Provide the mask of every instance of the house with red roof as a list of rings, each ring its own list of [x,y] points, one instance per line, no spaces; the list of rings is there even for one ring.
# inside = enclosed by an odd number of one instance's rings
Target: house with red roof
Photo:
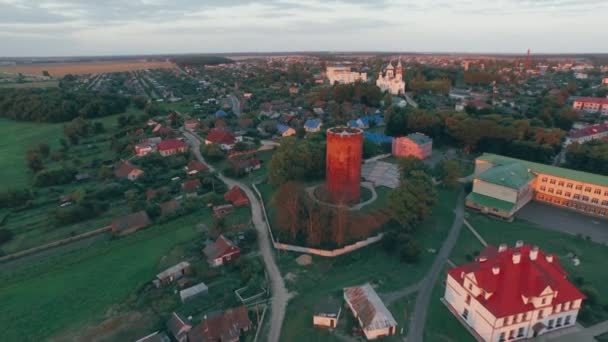
[[[576,110],[583,111],[589,113],[599,113],[602,115],[608,115],[608,98],[592,97],[583,97],[576,99],[573,103],[573,108]]]
[[[206,165],[201,162],[197,160],[191,160],[187,165],[185,168],[187,174],[190,175],[195,175],[199,173],[200,172],[204,172],[208,171],[208,167]]]
[[[157,146],[157,149],[160,155],[164,157],[181,153],[185,153],[188,149],[188,145],[179,139],[172,138],[161,141]]]
[[[597,124],[578,129],[571,130],[566,138],[565,144],[566,146],[574,142],[581,143],[581,144],[592,140],[601,139],[608,137],[608,121],[603,123]]]
[[[125,161],[115,167],[114,172],[114,177],[121,179],[127,179],[133,181],[137,179],[143,175],[144,171],[138,168],[129,162]]]
[[[231,189],[224,194],[224,200],[231,203],[235,206],[239,207],[240,206],[245,206],[249,204],[249,202],[248,198],[244,192],[241,188],[237,186],[233,186]]]
[[[215,144],[219,145],[222,150],[231,150],[234,146],[236,144],[236,140],[235,136],[231,133],[227,131],[215,128],[211,129],[209,133],[205,139],[205,144]]]
[[[206,246],[203,250],[203,252],[207,258],[209,264],[213,267],[218,267],[237,259],[240,257],[240,249],[224,236],[220,235],[216,241]]]
[[[503,244],[497,247],[488,245],[474,262],[452,268],[448,271],[445,294],[443,300],[451,312],[474,333],[474,337],[480,341],[508,341],[532,338],[559,329],[574,326],[582,303],[585,297],[567,278],[567,274],[560,264],[556,255],[546,253],[535,246],[525,245],[519,240],[512,249]]]
[[[243,306],[241,306],[207,317],[198,325],[192,328],[188,334],[188,342],[238,342],[242,333],[249,331],[252,327],[252,323],[248,315],[247,309]]]
[[[184,192],[189,193],[193,193],[197,191],[201,186],[201,183],[199,179],[192,179],[182,183],[181,187]]]
[[[188,120],[184,122],[184,128],[190,131],[194,131],[195,130],[200,126],[200,122],[198,120],[194,119],[190,120]]]

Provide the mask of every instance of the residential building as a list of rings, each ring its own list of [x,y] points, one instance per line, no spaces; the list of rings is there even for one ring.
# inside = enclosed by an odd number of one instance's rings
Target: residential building
[[[590,142],[588,141],[606,138],[608,135],[608,122],[599,124],[593,125],[578,129],[571,130],[566,138],[565,144],[566,146],[574,142],[581,143]]]
[[[242,333],[249,331],[252,327],[252,323],[248,315],[247,309],[243,306],[241,306],[207,317],[198,325],[192,328],[188,334],[188,342],[238,342]]]
[[[232,204],[225,204],[223,205],[213,206],[212,211],[213,209],[214,217],[219,218],[225,217],[225,216],[229,214],[233,211],[234,207]]]
[[[160,155],[164,157],[177,154],[184,153],[188,150],[188,145],[179,139],[172,138],[161,141],[157,146],[157,149]]]
[[[586,97],[582,98],[579,98],[574,101],[573,106],[574,109],[582,111],[589,113],[599,113],[603,115],[608,115],[608,98],[601,98]]]
[[[349,84],[354,83],[358,81],[365,82],[367,81],[367,74],[363,72],[352,71],[352,68],[348,66],[327,66],[326,69],[326,76],[329,80],[329,83],[332,85],[336,83],[343,84]]]
[[[387,91],[391,94],[396,95],[405,93],[405,82],[403,79],[403,67],[400,60],[399,60],[396,68],[392,66],[392,62],[389,62],[388,66],[384,69],[384,73],[380,72],[377,81],[376,79],[376,84],[381,90],[383,92]]]
[[[503,244],[497,248],[490,245],[485,248],[474,262],[452,268],[448,271],[444,302],[453,314],[464,324],[471,328],[477,340],[491,342],[513,341],[536,337],[545,333],[575,325],[578,313],[585,296],[567,280],[567,274],[560,264],[557,256],[546,254],[537,247],[530,246],[518,241],[515,247],[509,248]]]
[[[190,131],[194,131],[195,130],[200,126],[200,122],[198,120],[194,119],[190,120],[188,120],[184,122],[184,128]]]
[[[344,289],[344,298],[348,306],[361,327],[365,336],[368,340],[372,340],[387,336],[395,335],[397,331],[397,323],[391,313],[386,307],[370,284],[367,283],[361,286],[351,287]]]
[[[364,116],[360,118],[355,120],[351,120],[347,122],[348,127],[355,128],[363,129],[367,129],[371,127],[382,126],[384,125],[384,121],[382,116],[378,114],[373,114],[375,115]]]
[[[604,77],[602,80],[602,85],[604,86],[608,86],[608,77]]]
[[[188,342],[188,332],[192,329],[192,325],[191,325],[181,318],[177,313],[173,312],[169,319],[166,323],[167,329],[171,334],[177,342]]]
[[[304,124],[304,128],[307,133],[312,133],[319,132],[321,128],[322,122],[321,124],[321,120],[317,119],[307,119]]]
[[[209,264],[213,267],[218,267],[235,260],[240,257],[240,249],[229,240],[224,235],[220,235],[217,240],[213,243],[211,243],[204,248],[203,252],[207,258]]]
[[[413,133],[403,137],[394,138],[392,142],[392,154],[397,157],[415,157],[422,160],[426,159],[432,155],[432,139],[426,135],[421,133]]]
[[[588,79],[588,74],[584,73],[583,73],[578,72],[574,74],[574,77],[577,79]]]
[[[142,210],[138,212],[121,217],[113,220],[111,224],[111,231],[116,235],[126,235],[134,232],[149,225],[151,222],[146,212]]]
[[[183,261],[157,274],[156,279],[154,282],[157,287],[165,286],[181,278],[189,273],[191,269],[191,266],[189,262]]]
[[[190,300],[199,296],[204,295],[208,293],[208,287],[202,282],[198,284],[188,288],[181,290],[179,294],[180,296],[181,302],[184,303]]]
[[[180,202],[175,199],[172,199],[165,202],[159,204],[160,211],[160,215],[163,216],[169,215],[177,211],[180,207]]]
[[[205,139],[205,144],[215,144],[219,145],[222,150],[231,150],[234,146],[236,144],[236,140],[235,136],[231,133],[227,131],[214,128],[209,133]]]
[[[187,174],[190,175],[195,175],[199,173],[206,172],[208,171],[208,167],[204,164],[201,162],[197,160],[191,160],[187,165],[185,168]]]
[[[181,187],[184,192],[189,193],[193,193],[197,191],[201,186],[201,182],[200,180],[195,178],[182,183]]]
[[[243,190],[238,186],[235,185],[228,191],[224,194],[224,200],[231,203],[236,207],[249,205],[249,200],[247,196]]]
[[[237,172],[251,172],[257,170],[261,168],[261,162],[257,159],[253,157],[247,158],[229,158],[229,162],[232,168]]]
[[[156,149],[157,144],[161,142],[161,138],[157,137],[153,138],[149,138],[135,145],[134,148],[136,155],[141,157],[153,152],[157,150]]]
[[[114,173],[114,177],[121,179],[127,179],[133,181],[144,175],[144,171],[136,167],[128,161],[124,161],[115,168]]]
[[[295,135],[296,133],[295,129],[292,128],[286,125],[278,123],[276,127],[277,128],[277,132],[283,137],[286,137]]]
[[[341,313],[342,306],[340,302],[334,298],[329,297],[321,301],[314,307],[313,322],[314,327],[330,328],[331,329],[336,328],[340,317]]]
[[[575,210],[585,214],[603,217],[608,216],[608,177],[600,175],[532,162],[488,153],[484,154],[476,159],[472,192],[466,198],[466,205],[481,212],[510,220],[516,212],[531,200],[535,200],[567,209]]]

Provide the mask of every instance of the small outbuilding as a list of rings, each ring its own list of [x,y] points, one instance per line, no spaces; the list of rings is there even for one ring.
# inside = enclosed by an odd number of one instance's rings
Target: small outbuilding
[[[180,298],[182,302],[183,303],[196,297],[200,295],[204,295],[208,293],[208,287],[202,282],[198,284],[180,291]]]
[[[340,301],[332,297],[329,297],[318,303],[314,308],[313,320],[313,324],[315,327],[328,328],[332,329],[337,327],[337,326],[341,313],[342,306]]]
[[[158,274],[157,274],[155,282],[154,282],[157,287],[163,286],[173,282],[181,278],[189,273],[191,269],[190,263],[185,261],[177,264],[169,268]]]
[[[142,210],[138,212],[114,219],[111,224],[111,229],[114,234],[119,235],[126,235],[132,233],[149,225],[151,222],[146,212]]]

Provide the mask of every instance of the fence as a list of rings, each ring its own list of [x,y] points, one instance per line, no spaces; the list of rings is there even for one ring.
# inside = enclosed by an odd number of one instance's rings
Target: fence
[[[377,235],[337,249],[331,250],[326,250],[293,245],[280,243],[275,240],[273,235],[267,215],[263,198],[260,193],[255,184],[251,184],[260,201],[264,218],[273,245],[275,249],[311,254],[327,257],[334,257],[349,253],[382,240],[383,235],[382,233]]]

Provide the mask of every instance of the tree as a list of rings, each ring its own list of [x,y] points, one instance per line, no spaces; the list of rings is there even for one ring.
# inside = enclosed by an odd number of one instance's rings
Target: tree
[[[325,175],[325,147],[319,142],[312,139],[298,140],[292,137],[283,140],[282,144],[274,153],[268,167],[268,175],[270,183],[276,186],[291,181],[300,181],[317,179]]]
[[[429,216],[436,201],[437,197],[436,190],[431,177],[423,171],[411,171],[405,178],[398,187],[392,190],[388,196],[388,207],[391,217],[397,222],[408,232],[413,230],[414,226]]]
[[[302,197],[302,189],[301,185],[295,182],[287,182],[282,185],[274,196],[273,200],[278,209],[277,212],[277,220],[278,226],[287,229],[287,233],[291,242],[296,240],[301,220],[301,212],[303,204]]]
[[[29,150],[26,155],[26,159],[28,168],[35,173],[41,171],[44,167],[43,163],[38,153],[32,150]]]
[[[219,161],[225,158],[226,156],[218,144],[204,144],[206,145],[201,145],[200,149],[203,156],[204,157],[211,161]]]
[[[48,144],[44,143],[40,143],[38,146],[38,151],[43,158],[45,159],[49,157],[50,153],[50,148]]]
[[[438,166],[439,170],[439,174],[443,182],[443,185],[447,187],[453,188],[457,186],[459,180],[462,176],[462,172],[460,163],[456,160],[443,160]]]

